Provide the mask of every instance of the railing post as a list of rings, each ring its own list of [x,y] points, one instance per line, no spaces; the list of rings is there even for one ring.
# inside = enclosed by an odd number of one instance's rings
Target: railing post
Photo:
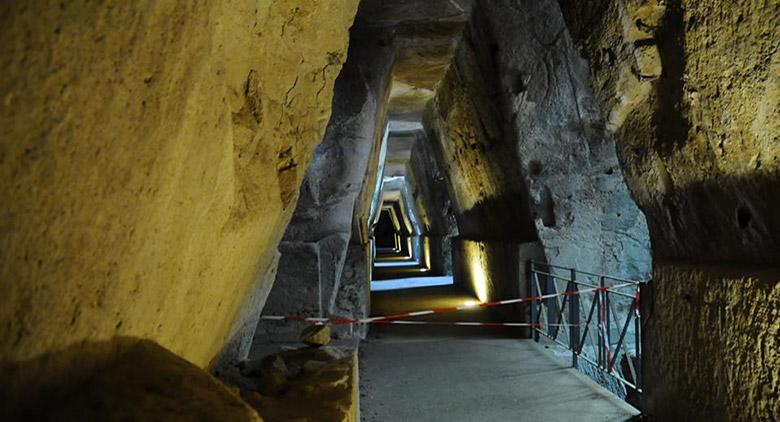
[[[611,363],[613,358],[611,355],[611,311],[609,293],[608,289],[603,291],[604,299],[605,332],[605,351],[606,367],[607,371],[612,371]],[[605,276],[600,276],[600,285],[604,288],[606,285]]]
[[[570,334],[569,345],[572,352],[572,366],[577,369],[578,366],[578,356],[579,352],[578,347],[580,343],[580,331],[579,296],[576,281],[576,270],[572,268],[570,274],[569,297],[568,295],[569,305],[569,314]]]
[[[637,366],[635,383],[638,389],[642,389],[642,382],[643,360],[641,346],[642,339],[641,326],[641,309],[642,285],[641,283],[637,285],[637,293],[636,300],[637,300],[635,313],[635,351]]]
[[[537,300],[531,300],[530,305],[531,312],[530,314],[532,338],[537,342],[539,341],[539,334],[537,327],[539,317],[538,315]],[[536,272],[536,267],[534,262],[530,260],[530,272],[529,285],[530,287],[529,296],[533,298],[539,296],[536,286],[538,281],[538,276]]]
[[[603,292],[598,289],[594,295],[594,300],[597,300],[597,304],[598,306],[596,310],[598,314],[597,337],[597,362],[599,367],[605,368],[604,361],[604,331],[603,322],[604,311]],[[603,278],[600,278],[600,287],[603,287],[604,282]]]
[[[555,324],[559,324],[558,317],[558,312],[560,312],[558,305],[559,297],[550,297],[545,299],[547,303],[546,307],[547,317],[547,323],[548,325],[546,329],[549,335]],[[548,265],[543,272],[545,272],[552,275],[545,275],[545,284],[542,288],[546,290],[542,293],[545,295],[557,292],[556,278],[554,275],[554,269]]]

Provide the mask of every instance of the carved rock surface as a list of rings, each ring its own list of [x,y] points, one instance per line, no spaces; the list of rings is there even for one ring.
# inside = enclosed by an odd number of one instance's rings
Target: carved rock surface
[[[618,153],[627,182],[636,201],[647,217],[655,258],[660,260],[727,261],[775,265],[780,261],[780,217],[776,188],[780,175],[780,56],[778,49],[780,6],[777,2],[764,3],[699,1],[605,1],[599,7],[587,8],[586,2],[560,1],[578,49],[590,63],[592,85],[601,109],[610,119],[610,127],[617,139]],[[657,48],[663,75],[659,77],[636,76],[632,69],[643,68],[648,60],[642,46]],[[644,39],[636,43],[637,32],[644,32]],[[620,17],[635,16],[631,21]]]
[[[0,361],[25,359],[87,339],[106,339],[120,334],[151,338],[202,368],[215,357],[230,333],[240,327],[243,304],[258,285],[256,276],[268,268],[295,204],[301,178],[329,118],[333,83],[346,58],[348,30],[357,8],[358,0],[320,1],[307,0],[259,1],[240,0],[231,2],[148,1],[66,2],[61,4],[5,2],[0,7],[0,64],[4,76],[0,82],[0,124],[5,130],[0,145],[0,202],[2,206],[0,233]]]
[[[84,344],[80,350],[72,349],[68,353],[80,354],[77,359],[91,358],[93,365],[103,366],[89,375],[73,372],[86,366],[80,363],[56,369],[63,374],[68,374],[71,381],[83,377],[85,381],[66,391],[48,387],[43,401],[31,402],[23,417],[6,419],[2,412],[9,403],[4,399],[0,414],[3,420],[110,421],[174,420],[189,421],[262,421],[255,411],[241,399],[235,390],[223,384],[203,370],[152,341],[126,338],[117,339],[111,344]],[[114,349],[114,354],[101,354],[98,349]],[[63,352],[59,351],[49,358],[56,361]]]
[[[498,1],[477,4],[467,31],[456,53],[454,64],[439,87],[428,123],[438,137],[438,150],[450,183],[461,235],[465,238],[522,242],[540,240],[550,263],[621,276],[646,278],[650,271],[650,248],[645,219],[631,197],[621,171],[612,135],[607,131],[589,84],[587,63],[578,57],[557,3],[553,1]]]
[[[777,332],[778,265],[780,258],[780,196],[780,53],[780,2],[754,2],[623,0],[588,2],[559,0],[561,7],[580,54],[589,61],[595,95],[615,136],[622,168],[633,197],[647,217],[654,259],[653,284],[644,295],[650,323],[643,348],[646,359],[647,387],[642,397],[644,410],[659,420],[727,420],[742,421],[779,420]],[[647,69],[648,57],[640,49],[656,48],[662,69],[658,77],[634,70]]]

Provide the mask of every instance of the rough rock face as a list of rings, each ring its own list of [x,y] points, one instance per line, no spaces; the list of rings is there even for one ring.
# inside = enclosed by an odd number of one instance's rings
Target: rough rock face
[[[780,217],[777,190],[780,185],[780,48],[780,6],[777,2],[651,1],[611,1],[583,2],[559,1],[580,53],[590,61],[592,87],[618,143],[618,152],[630,190],[647,217],[655,263],[653,292],[642,297],[653,310],[648,318],[644,349],[648,358],[644,409],[659,420],[707,419],[712,420],[778,420],[777,380],[780,361],[776,353],[778,276],[776,271],[780,256]]]
[[[70,345],[84,339],[100,340],[123,334],[152,339],[199,366],[205,367],[221,348],[258,278],[274,259],[275,249],[295,205],[298,187],[315,145],[320,141],[330,114],[332,84],[346,58],[347,34],[359,1],[282,0],[191,3],[186,1],[72,2],[58,4],[5,2],[0,7],[0,65],[2,69],[0,123],[6,132],[0,144],[1,201],[0,236],[0,360],[13,362]]]
[[[526,270],[529,260],[544,261],[544,250],[540,242],[532,242],[524,243],[493,241],[478,241],[466,239],[458,239],[453,244],[452,250],[454,266],[454,279],[459,284],[474,292],[477,299],[484,302],[524,296],[528,294],[530,285],[526,275]],[[521,319],[530,314],[530,307],[526,302],[509,306],[497,307],[494,311],[502,315],[509,321]],[[523,335],[527,335],[528,331],[522,330]]]
[[[551,263],[627,277],[646,278],[650,271],[650,248],[645,219],[630,196],[621,172],[615,150],[615,142],[605,126],[589,85],[587,63],[577,56],[559,9],[554,1],[505,2],[498,1],[483,5],[475,15],[474,25],[492,28],[476,40],[477,48],[487,49],[489,45],[495,45],[492,57],[502,86],[497,96],[503,100],[504,115],[511,116],[509,136],[516,139],[516,151],[532,200],[536,230]]]
[[[557,4],[551,1],[492,1],[475,5],[472,18],[449,73],[439,88],[428,122],[439,141],[439,152],[449,178],[463,243],[457,247],[467,252],[471,240],[481,240],[487,250],[513,249],[538,237],[550,262],[592,271],[632,277],[646,277],[650,270],[649,242],[644,217],[631,199],[620,170],[613,139],[607,131],[590,90],[586,63],[577,57]],[[490,291],[516,291],[516,286],[487,286]],[[468,274],[474,270],[467,268],[455,274]],[[485,269],[486,273],[501,273],[497,269]],[[489,245],[486,240],[505,242]]]
[[[775,269],[720,265],[710,266],[658,263],[654,268],[654,285],[646,307],[648,326],[645,348],[645,409],[658,420],[708,420],[771,421],[780,418],[780,297],[780,270]]]
[[[532,240],[536,237],[530,216],[526,190],[517,169],[513,145],[504,137],[503,124],[504,120],[492,98],[497,89],[490,62],[480,62],[470,44],[470,35],[468,31],[455,54],[453,63],[438,88],[437,93],[426,114],[425,124],[430,132],[428,138],[433,140],[436,157],[448,179],[448,184],[460,235],[468,237]]]
[[[528,2],[514,5],[504,2],[496,2],[483,8],[485,17],[496,35],[498,72],[502,85],[504,113],[512,116],[511,129],[517,143],[517,151],[532,198],[537,232],[545,248],[547,258],[554,263],[630,277],[646,277],[650,269],[649,244],[645,219],[629,195],[616,155],[614,139],[604,128],[604,124],[590,90],[586,63],[577,57],[559,10],[553,2]],[[590,248],[594,241],[600,248]]]
[[[367,231],[369,205],[362,192],[373,191],[375,178],[366,176],[376,169],[374,156],[379,147],[385,126],[385,105],[394,50],[391,36],[385,31],[368,31],[356,25],[352,30],[349,58],[335,85],[333,114],[322,142],[317,148],[300,190],[300,199],[291,222],[279,247],[282,255],[278,273],[264,313],[278,315],[330,316],[336,310],[336,301],[340,293],[342,273],[351,242],[361,246],[362,240],[360,233]],[[286,339],[301,328],[296,324],[262,321],[258,326],[259,333],[268,335],[277,340]],[[353,304],[345,316],[366,312],[367,300],[362,300]],[[355,251],[366,251],[361,247]],[[368,284],[367,278],[361,281]]]
[[[581,52],[591,62],[592,82],[610,126],[619,138],[619,153],[631,191],[648,218],[654,257],[659,260],[730,261],[776,264],[780,255],[780,218],[774,198],[780,170],[780,77],[780,29],[776,24],[780,16],[780,6],[776,2],[764,3],[737,2],[724,5],[719,2],[679,1],[669,2],[610,1],[589,9],[581,2],[562,2]]]
[[[258,273],[255,283],[255,287],[251,289],[244,306],[236,321],[229,337],[216,358],[212,361],[211,368],[213,373],[217,374],[238,362],[247,358],[251,349],[257,326],[266,300],[270,292],[272,285],[269,281],[275,279],[281,254],[277,252],[274,257],[269,263],[265,271]]]
[[[388,106],[390,112],[397,113],[420,112],[434,95],[436,86],[447,70],[460,33],[469,16],[473,0],[365,0],[361,3],[360,20],[371,26],[380,27],[395,27],[397,50],[393,66],[392,85],[390,99]]]
[[[255,411],[232,390],[198,367],[151,341],[119,336],[109,342],[85,342],[78,346],[46,354],[32,361],[16,366],[16,370],[26,371],[25,366],[56,370],[60,377],[44,376],[41,381],[47,387],[38,391],[5,390],[14,385],[5,378],[0,390],[0,418],[7,420],[85,421],[90,420],[112,421],[143,420],[213,421],[220,420],[243,421],[262,421]],[[99,370],[87,377],[79,370],[86,366],[84,360]],[[56,361],[69,364],[55,367],[40,364],[47,361]],[[74,384],[75,388],[70,387],[63,379]]]
[[[446,178],[437,161],[433,151],[432,140],[427,137],[425,131],[421,130],[416,133],[417,139],[412,148],[408,166],[410,170],[407,179],[412,190],[423,233],[430,238],[432,270],[434,273],[452,275],[451,239],[458,235],[457,223],[452,208],[452,203],[449,195]]]
[[[370,286],[368,282],[371,273],[370,262],[371,251],[369,250],[368,245],[350,244],[347,251],[338,290],[332,310],[332,314],[343,317],[364,318],[369,317],[370,301]],[[341,338],[365,338],[368,328],[365,324],[361,325],[337,325],[333,327],[334,336]]]
[[[424,109],[427,103],[434,95],[437,84],[442,78],[449,66],[452,54],[457,45],[458,35],[463,31],[463,22],[426,22],[425,24],[407,25],[400,28],[398,36],[399,52],[396,57],[393,69],[393,82],[389,108],[390,112],[399,112],[420,111]],[[468,13],[463,13],[464,18],[468,17]]]
[[[359,413],[357,350],[326,346],[319,349],[308,348],[287,350],[266,357],[263,361],[272,361],[281,368],[286,368],[287,375],[276,373],[286,381],[284,390],[272,394],[258,393],[250,389],[242,389],[241,396],[265,418],[270,421],[312,421],[335,422],[357,422]],[[264,372],[259,380],[262,385],[268,372]],[[250,375],[246,381],[256,381]]]
[[[425,132],[421,130],[415,133],[416,140],[411,149],[408,165],[409,169],[407,179],[414,196],[420,222],[425,233],[437,236],[445,236],[457,233],[457,226],[451,208],[451,201],[448,195],[446,178],[434,156],[432,145],[432,140],[427,137]]]

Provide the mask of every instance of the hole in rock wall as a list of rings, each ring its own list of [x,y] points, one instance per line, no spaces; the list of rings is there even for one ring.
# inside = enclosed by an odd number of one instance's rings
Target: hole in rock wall
[[[537,176],[541,175],[543,168],[543,167],[540,161],[536,160],[532,160],[529,164],[529,174],[534,177]]]
[[[737,208],[736,215],[738,224],[741,229],[745,229],[749,226],[752,216],[749,210],[743,205],[742,205]]]
[[[546,186],[542,192],[540,201],[539,206],[539,217],[541,218],[542,222],[545,227],[556,227],[556,219],[554,211],[554,203],[550,189]]]
[[[521,73],[517,73],[513,78],[511,88],[511,92],[515,95],[521,94],[526,91],[527,87],[526,86],[526,77]]]

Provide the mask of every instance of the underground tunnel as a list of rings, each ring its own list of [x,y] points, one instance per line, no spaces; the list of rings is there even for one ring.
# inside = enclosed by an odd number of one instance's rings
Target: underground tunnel
[[[590,421],[780,421],[780,1],[702,0],[377,0],[41,1],[0,3],[1,184],[0,279],[0,420],[105,421]]]

